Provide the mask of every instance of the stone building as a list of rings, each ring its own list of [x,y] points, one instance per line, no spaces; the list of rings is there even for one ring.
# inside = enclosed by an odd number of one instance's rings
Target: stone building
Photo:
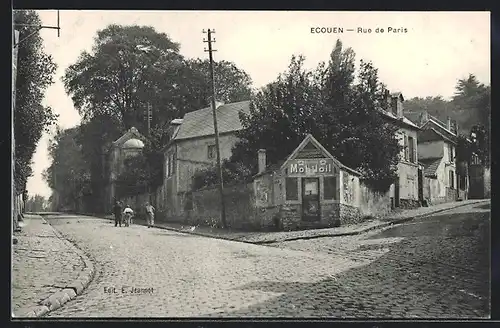
[[[456,149],[457,145],[458,129],[457,123],[448,118],[446,123],[445,123],[424,111],[417,114],[411,113],[407,115],[416,122],[421,128],[418,137],[418,146],[419,160],[424,167],[424,184],[423,189],[424,199],[430,204],[435,204],[468,198],[469,181],[468,172],[468,163],[457,163]]]
[[[111,211],[116,195],[116,180],[120,173],[123,172],[125,160],[128,158],[135,156],[140,155],[144,146],[144,141],[147,139],[134,127],[132,127],[123,135],[118,139],[112,143],[111,147],[108,153],[108,183],[106,187],[106,192],[107,198],[105,202],[105,209],[108,213]]]
[[[386,98],[388,110],[381,110],[387,122],[394,125],[398,128],[397,137],[403,147],[397,169],[398,176],[390,188],[390,194],[392,206],[396,208],[400,207],[405,208],[414,208],[420,206],[419,197],[419,171],[417,141],[417,133],[421,130],[418,126],[410,120],[404,116],[403,108],[404,98],[401,93],[387,93]]]
[[[288,230],[321,227],[329,227],[358,222],[361,218],[360,211],[360,173],[342,164],[329,153],[310,133],[280,166],[266,167],[266,150],[260,150],[258,156],[259,173],[253,178],[256,206],[258,208],[262,226],[278,226],[282,229]]]
[[[156,197],[157,210],[162,211],[167,218],[177,218],[182,216],[185,209],[186,197],[191,190],[194,174],[196,170],[209,167],[216,164],[216,152],[212,108],[208,107],[188,113],[181,119],[172,120],[170,127],[170,141],[164,148],[164,158],[165,164],[163,185],[156,192]],[[249,113],[249,100],[230,104],[216,103],[216,108],[221,160],[229,158],[232,153],[232,148],[238,139],[235,133],[243,128],[239,118],[239,112]]]
[[[360,211],[360,173],[344,165],[334,158],[312,135],[308,135],[292,153],[279,164],[266,165],[266,151],[262,149],[258,151],[258,173],[249,181],[225,186],[223,190],[227,225],[234,229],[256,230],[292,230],[312,228],[331,227],[357,222],[362,219]],[[180,220],[187,224],[217,226],[221,225],[219,192],[216,186],[191,192],[191,201],[187,203]]]

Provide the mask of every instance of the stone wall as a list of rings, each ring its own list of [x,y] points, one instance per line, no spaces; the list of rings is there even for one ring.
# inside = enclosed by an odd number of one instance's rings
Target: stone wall
[[[450,188],[446,188],[446,200],[447,202],[451,202],[456,201],[457,197],[457,190],[455,189]]]
[[[355,224],[359,223],[363,220],[363,216],[362,216],[360,211],[358,208],[348,205],[344,204],[340,204],[340,226]]]
[[[360,198],[361,196],[360,205],[360,216],[371,216],[375,217],[377,216],[384,215],[391,211],[391,203],[390,190],[384,193],[376,192],[372,191],[369,187],[361,183],[360,186]]]
[[[281,225],[283,230],[287,231],[296,230],[300,229],[301,217],[301,206],[302,205],[298,204],[288,205],[289,204],[281,206],[280,215]]]
[[[249,184],[228,186],[223,189],[224,194],[226,214],[226,219],[228,226],[234,229],[241,229],[251,231],[256,231],[261,229],[261,221],[256,208],[254,195],[253,184]],[[210,188],[201,190],[194,192],[188,197],[184,197],[184,223],[192,225],[197,225],[217,227],[221,227],[222,225],[220,214],[221,205],[219,192],[217,188]],[[192,206],[186,206],[186,201],[192,202]],[[271,210],[269,215],[273,215]]]
[[[316,222],[308,222],[302,220],[302,206],[299,204],[288,204],[280,207],[279,213],[275,213],[279,217],[281,229],[287,231],[305,229],[326,228],[352,224],[361,222],[363,218],[360,214],[360,210],[358,208],[348,205],[337,203],[325,203],[321,205],[321,220]]]
[[[420,203],[418,200],[412,199],[400,199],[399,209],[414,209],[420,207]]]

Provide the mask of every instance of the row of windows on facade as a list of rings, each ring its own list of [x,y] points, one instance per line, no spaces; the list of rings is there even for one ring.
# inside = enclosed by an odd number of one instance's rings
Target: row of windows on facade
[[[294,177],[286,177],[285,180],[285,194],[286,200],[295,201],[299,200],[299,195],[298,178]],[[325,176],[323,179],[323,200],[336,200],[336,177],[334,176],[329,177]]]
[[[175,161],[174,154],[172,153],[167,156],[165,168],[166,168],[166,177],[171,177],[175,172]],[[216,156],[216,149],[215,145],[208,145],[208,149],[207,154],[208,159],[214,159]]]

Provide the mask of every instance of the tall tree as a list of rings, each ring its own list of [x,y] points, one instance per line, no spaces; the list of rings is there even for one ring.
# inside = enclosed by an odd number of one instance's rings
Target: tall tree
[[[83,123],[78,127],[75,139],[79,147],[82,156],[90,173],[90,184],[92,204],[92,212],[99,212],[105,207],[101,200],[105,199],[103,193],[108,180],[110,168],[108,167],[109,161],[109,150],[112,142],[119,138],[124,132],[121,122],[115,117],[103,114],[99,114],[88,121]]]
[[[90,173],[76,139],[77,138],[78,128],[74,128],[63,130],[58,128],[51,140],[48,148],[51,159],[51,164],[44,173],[44,179],[52,190],[60,196],[59,201],[60,206],[79,210],[80,201],[83,201],[83,196],[90,194]]]
[[[251,77],[244,71],[238,68],[233,62],[224,61],[214,62],[214,72],[216,95],[216,100],[228,103],[242,101],[250,99],[252,83]],[[209,66],[209,60],[191,59],[186,62],[189,76],[186,76],[185,86],[192,97],[190,105],[197,109],[209,106],[212,93]]]
[[[305,70],[303,66],[305,58],[301,56],[293,56],[287,71],[279,76],[276,81],[266,86],[253,97],[251,105],[251,111],[249,115],[241,114],[241,118],[244,129],[238,133],[239,140],[234,150],[230,161],[243,163],[254,173],[257,168],[257,150],[261,148],[267,149],[269,163],[275,164],[282,160],[300,143],[307,133],[311,133],[316,127],[314,120],[313,113],[317,109],[316,105],[319,98],[319,88],[315,85],[312,73]]]
[[[67,69],[63,79],[66,91],[71,96],[76,107],[83,118],[79,141],[92,175],[92,189],[97,204],[101,198],[106,170],[104,157],[110,143],[115,140],[128,129],[133,126],[149,138],[144,151],[147,162],[138,161],[131,166],[142,163],[147,166],[138,169],[145,171],[151,180],[157,183],[163,161],[160,150],[168,141],[167,126],[172,119],[182,117],[186,112],[199,109],[209,104],[210,84],[207,61],[197,60],[185,60],[179,53],[179,44],[171,40],[166,34],[157,32],[152,27],[111,25],[98,32],[91,52],[83,52],[77,61]],[[232,63],[224,61],[216,64],[216,73],[219,89],[220,100],[229,102],[247,99],[250,92],[251,80],[248,74],[238,68]],[[149,132],[146,115],[149,104],[152,109],[152,120]]]
[[[343,50],[341,42],[337,41],[328,64],[321,63],[315,71],[309,71],[303,68],[304,56],[293,57],[287,71],[253,97],[249,116],[240,113],[244,129],[238,133],[240,139],[234,147],[231,159],[224,165],[226,169],[234,172],[233,177],[244,177],[256,172],[257,164],[257,150],[261,148],[268,150],[268,164],[275,164],[285,159],[308,133],[312,134],[337,158],[345,164],[361,171],[367,183],[377,191],[386,191],[393,181],[400,149],[395,133],[397,128],[385,123],[379,110],[383,105],[384,86],[378,80],[377,70],[369,63],[361,61],[360,69],[355,84],[354,54],[351,48]],[[209,171],[200,174],[214,176]],[[197,176],[197,185],[202,178]]]
[[[43,51],[43,41],[37,29],[41,22],[37,13],[32,10],[15,10],[14,15],[14,25],[20,34],[19,40],[24,40],[18,46],[18,64],[16,84],[16,107],[14,111],[14,129],[16,146],[15,151],[15,186],[18,192],[25,189],[27,178],[32,174],[31,161],[37,145],[44,131],[56,121],[57,117],[52,111],[50,107],[43,106],[42,101],[47,87],[53,83],[53,76],[56,70],[56,66],[51,57]]]
[[[455,88],[456,90],[455,94],[452,100],[452,104],[457,108],[457,110],[462,112],[464,117],[467,117],[471,124],[468,128],[478,124],[484,126],[487,132],[489,133],[491,106],[491,88],[479,82],[474,74],[469,74],[468,78],[459,79]]]

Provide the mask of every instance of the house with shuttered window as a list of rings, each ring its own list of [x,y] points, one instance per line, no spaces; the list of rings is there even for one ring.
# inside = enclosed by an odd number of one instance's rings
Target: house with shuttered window
[[[387,91],[385,100],[387,103],[386,110],[381,108],[380,110],[387,123],[395,126],[398,128],[396,135],[402,148],[397,167],[397,177],[390,188],[390,194],[392,207],[399,208],[412,208],[419,207],[421,203],[421,189],[418,187],[422,185],[422,176],[419,172],[417,135],[420,131],[420,127],[403,115],[404,96],[399,92],[391,94]]]
[[[182,119],[174,119],[171,123],[168,131],[170,140],[163,150],[165,167],[162,186],[155,192],[155,202],[157,210],[163,212],[167,218],[179,218],[183,216],[186,209],[187,198],[192,190],[193,176],[197,170],[207,168],[216,164],[216,151],[212,107],[207,107],[198,110],[186,113]],[[239,112],[250,113],[249,100],[227,104],[216,102],[217,121],[218,127],[221,160],[228,159],[232,153],[232,148],[238,140],[236,133],[243,128],[239,118]]]
[[[418,147],[419,160],[424,167],[424,185],[423,189],[424,197],[428,203],[435,204],[445,202],[454,201],[459,198],[467,199],[468,179],[467,169],[463,167],[465,163],[456,163],[456,151],[458,131],[458,127],[457,123],[448,118],[446,123],[431,115],[430,116],[426,111],[418,113],[408,113],[407,116],[420,125],[422,130],[418,136]]]

